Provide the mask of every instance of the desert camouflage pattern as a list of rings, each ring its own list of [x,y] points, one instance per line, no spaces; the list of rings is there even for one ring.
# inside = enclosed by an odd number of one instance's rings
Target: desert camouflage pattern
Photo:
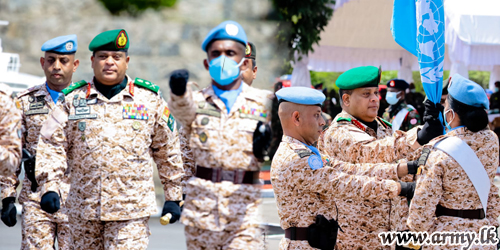
[[[21,114],[12,98],[12,91],[6,84],[0,84],[0,157],[0,176],[8,176],[14,174],[20,162],[21,158],[21,149],[22,143],[20,138]]]
[[[63,250],[73,249],[73,243],[71,231],[72,229],[69,224],[65,209],[64,208],[54,214],[50,214],[44,211],[40,207],[39,202],[29,201],[25,201],[23,204],[22,215],[22,235],[21,250],[39,250],[37,249],[50,250],[54,249],[54,243],[57,239],[58,249]]]
[[[153,161],[156,163],[160,179],[163,185],[165,200],[178,201],[182,199],[181,181],[183,174],[180,146],[175,125],[168,117],[168,108],[161,95],[136,85],[131,91],[131,81],[129,77],[127,87],[110,100],[97,91],[92,81],[87,98],[87,84],[71,92],[66,97],[63,111],[53,111],[49,121],[45,122],[38,148],[38,155],[36,165],[36,175],[43,194],[49,191],[60,193],[59,183],[67,171],[71,171],[71,187],[67,201],[67,206],[71,212],[68,216],[88,220],[98,220],[105,221],[128,220],[146,217],[157,212],[153,178]],[[147,109],[148,119],[126,118],[124,109],[132,104]],[[91,113],[81,116],[81,110],[88,107]],[[79,106],[80,114],[76,114],[75,105]]]
[[[211,85],[204,89],[193,93],[191,89],[192,83],[188,83],[187,90],[183,96],[176,96],[172,94],[169,105],[176,119],[189,133],[189,146],[192,150],[193,160],[194,165],[210,168],[221,168],[225,170],[259,171],[261,165],[254,156],[252,150],[253,134],[259,120],[266,121],[272,95],[269,91],[260,90],[243,83],[242,90],[228,115],[225,105],[215,94]],[[219,232],[226,232],[258,227],[259,221],[257,207],[261,202],[259,185],[243,184],[236,184],[226,181],[218,183],[194,177],[189,179],[186,184],[186,198],[180,222],[190,227]],[[242,111],[255,109],[254,114],[248,114]]]
[[[416,141],[418,128],[416,128],[408,132],[397,131],[393,134],[390,126],[379,118],[375,118],[378,124],[377,132],[360,122],[354,117],[343,110],[327,130],[318,144],[321,152],[333,158],[352,163],[365,163],[404,162],[408,161],[402,158],[416,159],[420,150],[413,150],[412,148],[420,145]],[[338,241],[349,248],[360,247],[368,248],[373,246],[377,249],[390,249],[391,247],[382,245],[378,237],[379,232],[398,231],[407,230],[406,221],[408,214],[408,205],[406,197],[396,197],[392,199],[376,200],[362,200],[358,198],[338,200],[337,204],[339,211],[339,223],[345,233],[339,234]],[[408,175],[400,180],[404,181],[413,181],[413,176]],[[357,122],[339,121],[339,118],[347,118]],[[362,211],[353,215],[352,211]]]
[[[122,250],[146,250],[149,242],[149,236],[151,235],[148,223],[149,217],[140,218],[120,221],[90,221],[77,219],[70,217],[71,229],[73,233],[73,241],[74,249],[99,250],[105,249]]]
[[[490,179],[491,185],[487,207],[486,218],[481,220],[475,219],[466,219],[448,216],[435,217],[435,211],[438,204],[444,207],[457,210],[472,210],[484,208],[472,183],[463,169],[452,157],[440,150],[433,148],[436,142],[440,140],[443,136],[434,139],[426,147],[432,148],[423,170],[418,176],[417,187],[410,208],[408,223],[409,228],[413,231],[426,231],[430,234],[436,231],[448,231],[452,232],[471,231],[478,233],[481,226],[500,226],[497,219],[500,214],[500,199],[498,193],[498,189],[493,183],[499,160],[499,147],[497,135],[487,128],[475,133],[462,127],[447,133],[445,136],[456,136],[469,145],[482,163]],[[458,246],[427,246],[423,249],[456,249]],[[497,249],[493,247],[482,246],[475,246],[470,249]]]
[[[185,194],[187,181],[193,176],[195,175],[196,169],[196,168],[193,151],[190,146],[189,144],[190,136],[190,130],[183,127],[182,126],[179,130],[179,137],[181,153],[183,163],[184,171],[184,176],[182,179],[182,186],[183,194]]]
[[[260,250],[265,249],[262,238],[262,229],[253,227],[232,231],[216,231],[206,230],[194,227],[186,226],[185,229],[185,234],[187,245],[187,249],[192,250],[210,250],[214,249],[229,250],[227,249],[236,250],[244,250],[251,249]]]
[[[378,177],[368,177],[380,174],[385,177],[389,177],[386,173],[395,172],[396,164],[371,164],[357,165],[341,162],[332,158],[324,164],[324,168],[313,170],[309,165],[308,160],[310,156],[301,157],[299,153],[306,151],[311,152],[303,143],[289,136],[284,136],[273,161],[271,168],[271,180],[276,198],[281,227],[285,229],[292,227],[307,227],[314,223],[316,215],[323,215],[328,219],[340,219],[337,201],[359,197],[370,200],[387,200],[398,196],[398,186],[395,181]],[[312,249],[306,247],[306,241],[288,243],[287,239],[280,242],[281,249]],[[339,249],[358,249],[344,242],[337,242]],[[367,211],[356,211],[355,214],[363,214]],[[385,171],[375,170],[385,166]],[[397,179],[397,173],[390,178]],[[353,175],[346,174],[345,171]],[[339,235],[344,234],[339,231]]]
[[[409,111],[403,121],[399,129],[399,130],[404,131],[408,131],[422,124],[421,120],[420,115],[417,110],[410,107],[405,103],[403,102],[396,107],[393,107],[394,110],[391,110],[391,107],[393,106],[389,106],[385,111],[382,117],[386,120],[392,123],[393,122],[395,117],[399,112],[399,111],[403,109],[407,109]],[[391,111],[390,113],[389,111],[390,109]],[[390,115],[393,114],[392,116]]]

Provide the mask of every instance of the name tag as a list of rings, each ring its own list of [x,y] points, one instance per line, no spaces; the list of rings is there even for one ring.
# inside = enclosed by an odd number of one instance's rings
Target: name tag
[[[47,114],[49,113],[49,109],[31,109],[33,110],[29,110],[25,112],[25,115],[30,115],[43,114]]]
[[[84,114],[80,115],[69,115],[68,119],[71,120],[88,119],[95,119],[97,118],[97,114]]]

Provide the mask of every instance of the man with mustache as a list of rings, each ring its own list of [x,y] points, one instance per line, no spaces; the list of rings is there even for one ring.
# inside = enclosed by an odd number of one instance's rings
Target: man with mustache
[[[72,83],[72,76],[79,66],[79,60],[74,58],[78,45],[76,35],[68,35],[54,38],[44,43],[41,49],[45,54],[39,60],[46,77],[46,82],[28,89],[17,96],[22,114],[22,134],[23,148],[32,156],[24,162],[25,176],[18,202],[23,205],[22,218],[22,238],[21,249],[36,249],[41,247],[45,249],[53,249],[56,238],[60,249],[70,249],[71,243],[71,235],[67,215],[64,210],[51,214],[44,211],[40,208],[40,190],[35,179],[35,163],[37,155],[38,140],[42,126],[56,106],[61,107],[65,97],[61,91]],[[16,224],[16,218],[14,202],[16,197],[16,188],[19,184],[19,175],[21,171],[21,164],[15,173],[0,180],[3,197],[2,203],[11,210],[7,213],[6,208],[2,212],[2,221],[10,228]],[[59,184],[61,193],[61,205],[63,207],[70,187],[67,175],[64,175]]]
[[[41,156],[36,162],[36,174],[41,190],[41,208],[49,213],[53,213],[59,210],[61,192],[59,183],[67,171],[71,171],[70,181],[71,187],[67,201],[68,214],[73,236],[73,246],[77,249],[147,249],[149,233],[148,218],[157,212],[153,178],[153,159],[156,164],[166,197],[162,214],[171,214],[170,222],[174,223],[180,216],[179,204],[182,197],[180,182],[184,174],[183,170],[175,121],[159,91],[159,87],[148,81],[138,78],[132,79],[126,73],[130,59],[128,55],[129,39],[127,32],[123,29],[104,31],[95,37],[89,45],[94,76],[91,82],[80,81],[63,90],[65,101],[63,109],[54,111],[42,128],[39,149]]]
[[[427,143],[431,139],[440,135],[443,131],[439,116],[440,105],[436,106],[430,101],[426,103],[426,115],[423,120],[428,122],[422,127],[415,128],[407,132],[399,131],[392,132],[391,124],[377,116],[379,105],[378,87],[381,77],[381,72],[379,68],[372,66],[365,66],[351,69],[345,72],[337,79],[336,83],[339,89],[342,111],[326,131],[318,143],[319,150],[330,157],[351,163],[394,163],[401,159],[415,160],[420,154],[419,146]],[[405,198],[396,197],[391,199],[358,199],[354,198],[342,200],[337,203],[339,210],[339,222],[345,233],[339,235],[339,244],[348,249],[385,249],[390,247],[382,245],[377,236],[381,232],[406,230],[406,218],[408,211],[408,204]],[[417,169],[416,163],[412,161],[408,163],[408,174],[415,174]],[[405,181],[413,181],[413,176],[409,175],[401,179]]]

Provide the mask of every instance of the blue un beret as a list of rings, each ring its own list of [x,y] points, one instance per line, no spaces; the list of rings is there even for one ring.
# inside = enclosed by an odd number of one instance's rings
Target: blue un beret
[[[306,105],[319,105],[321,106],[326,98],[324,94],[320,91],[315,89],[304,87],[287,87],[283,88],[276,92],[277,97],[279,102],[283,101]]]
[[[77,36],[73,34],[74,35],[61,36],[51,39],[47,41],[42,45],[41,50],[45,52],[52,52],[60,54],[72,54],[76,52],[77,50]]]
[[[244,30],[240,24],[234,21],[225,21],[220,24],[211,30],[205,38],[202,44],[202,48],[206,53],[207,49],[207,46],[211,41],[216,40],[234,40],[239,42],[246,46],[247,42],[247,38],[246,34]]]
[[[392,79],[387,82],[387,87],[394,88],[402,90],[406,90],[409,86],[409,85],[405,80],[399,79]]]
[[[452,77],[448,87],[448,93],[456,100],[467,105],[489,109],[489,101],[485,92],[483,88],[478,84],[458,74],[452,75]]]

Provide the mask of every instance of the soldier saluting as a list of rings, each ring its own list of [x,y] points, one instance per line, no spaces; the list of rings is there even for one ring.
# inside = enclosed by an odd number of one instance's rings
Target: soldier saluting
[[[71,174],[71,187],[67,203],[69,218],[72,228],[74,246],[79,249],[101,249],[105,248],[136,249],[147,249],[149,233],[148,223],[149,216],[157,212],[153,178],[153,159],[157,165],[159,175],[163,185],[165,200],[163,212],[172,214],[171,222],[178,220],[180,216],[179,204],[182,194],[180,184],[183,172],[175,121],[159,91],[159,87],[148,81],[137,78],[133,79],[127,76],[129,39],[126,30],[110,30],[97,35],[88,46],[93,53],[91,58],[94,77],[91,82],[81,81],[71,85],[62,91],[66,95],[63,110],[56,109],[42,128],[36,167],[37,180],[41,188],[41,208],[50,213],[54,213],[59,209],[60,191],[59,182],[69,167]]]

